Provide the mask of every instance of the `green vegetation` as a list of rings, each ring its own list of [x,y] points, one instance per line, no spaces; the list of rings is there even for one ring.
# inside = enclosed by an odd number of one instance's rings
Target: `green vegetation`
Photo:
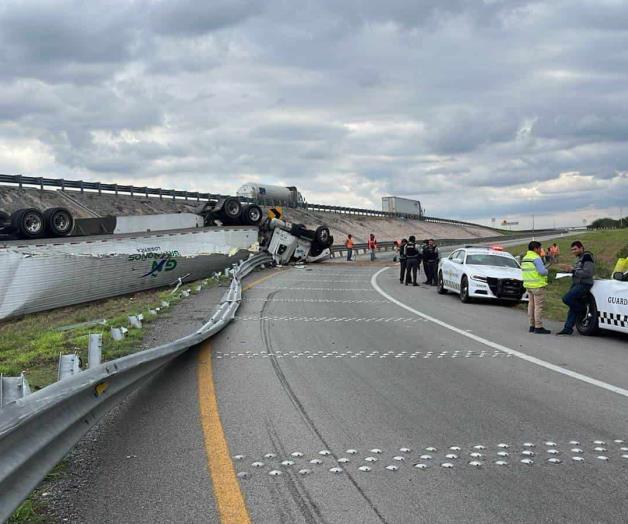
[[[628,228],[602,231],[590,231],[578,236],[571,236],[542,241],[545,250],[554,242],[558,244],[561,254],[557,264],[573,264],[573,258],[570,253],[570,244],[575,240],[582,241],[586,249],[593,253],[596,261],[596,278],[610,278],[617,259],[623,256],[628,256]],[[572,284],[570,278],[555,280],[556,273],[560,272],[560,268],[550,267],[550,283],[547,288],[544,314],[546,318],[556,320],[565,320],[568,308],[562,303],[562,297]],[[527,249],[527,244],[506,248],[511,254],[523,256]],[[526,305],[519,306],[525,310]]]
[[[111,336],[110,327],[128,326],[128,315],[144,314],[144,324],[150,323],[155,318],[147,311],[159,306],[162,300],[170,302],[172,308],[180,299],[171,295],[171,289],[164,290],[151,290],[114,298],[27,315],[21,318],[11,319],[0,323],[0,373],[14,377],[24,371],[32,388],[40,388],[56,380],[59,354],[76,353],[87,363],[88,334],[101,332],[103,336],[103,360],[110,360],[137,351],[140,347],[145,329],[130,329],[123,341],[114,341]],[[81,323],[103,319],[108,320],[106,325],[68,327]],[[219,282],[209,279],[210,285],[215,285]]]
[[[45,499],[42,495],[45,491],[47,483],[53,481],[62,475],[66,470],[66,463],[63,461],[53,468],[46,476],[38,488],[31,493],[27,499],[22,502],[22,503],[8,520],[6,524],[42,524],[48,521],[46,517],[46,510]]]
[[[624,217],[617,220],[610,218],[599,218],[592,222],[590,226],[587,227],[590,229],[610,229],[623,228],[628,227],[628,217]]]

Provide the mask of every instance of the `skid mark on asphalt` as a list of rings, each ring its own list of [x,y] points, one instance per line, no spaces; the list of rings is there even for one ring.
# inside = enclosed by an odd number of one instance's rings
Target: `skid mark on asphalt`
[[[623,396],[628,398],[628,390],[613,385],[588,376],[562,367],[513,349],[476,335],[421,312],[407,305],[393,297],[381,289],[377,282],[377,277],[389,268],[383,268],[372,276],[371,281],[372,287],[382,296],[386,298],[391,302],[414,314],[423,319],[438,325],[446,329],[461,335],[493,349],[503,351],[528,362],[563,375],[597,387]]]
[[[291,387],[278,361],[273,355],[273,351],[270,327],[270,323],[260,321],[261,337],[267,352],[270,356],[270,362],[282,388],[297,411],[305,423],[318,438],[324,446],[328,447],[327,442],[310,417],[304,407]],[[385,523],[386,521],[377,508],[351,475],[346,476],[380,521]],[[265,310],[269,303],[264,303],[260,313],[263,317]],[[270,299],[279,291],[269,294]]]
[[[336,358],[355,359],[370,359],[375,362],[379,359],[404,359],[427,360],[477,358],[509,358],[513,355],[499,351],[480,351],[464,350],[442,351],[403,351],[399,352],[391,351],[337,351],[312,350],[298,351],[285,351],[275,350],[271,353],[263,350],[258,351],[246,351],[242,352],[236,351],[227,352],[215,351],[213,355],[215,359],[254,358],[268,358],[272,357],[279,358],[304,359],[332,359]]]
[[[512,443],[502,442],[491,444],[482,443],[461,445],[453,443],[438,447],[430,445],[413,449],[410,445],[385,449],[374,447],[361,450],[349,447],[343,451],[332,451],[328,449],[260,452],[252,454],[237,454],[232,457],[235,467],[241,472],[240,479],[255,477],[307,476],[313,474],[326,475],[381,473],[386,474],[400,471],[415,472],[435,471],[455,469],[509,469],[514,472],[521,472],[533,467],[554,468],[561,465],[582,468],[583,474],[591,467],[608,467],[611,463],[628,468],[628,449],[623,439],[606,440],[598,439],[589,441],[536,439],[538,440]]]

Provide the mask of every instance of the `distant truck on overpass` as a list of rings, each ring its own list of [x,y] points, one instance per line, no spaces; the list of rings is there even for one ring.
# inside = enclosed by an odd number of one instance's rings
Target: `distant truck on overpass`
[[[386,197],[382,197],[382,210],[386,212],[414,215],[420,217],[424,216],[420,201],[394,196],[388,196]]]
[[[246,183],[237,190],[237,196],[243,198],[249,198],[261,203],[276,204],[281,204],[289,206],[295,206],[301,203],[306,203],[301,193],[293,186],[286,187],[268,184]]]

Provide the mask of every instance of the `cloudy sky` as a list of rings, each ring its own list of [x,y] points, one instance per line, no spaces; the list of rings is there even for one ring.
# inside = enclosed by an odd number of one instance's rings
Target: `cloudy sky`
[[[605,215],[628,214],[628,2],[617,0],[386,0],[284,0],[22,1],[4,0],[0,6],[0,172],[62,177],[229,193],[248,180],[299,186],[308,201],[380,208],[382,195],[398,195],[421,200],[429,215],[490,222],[490,218],[518,220],[527,228],[534,213],[537,225],[578,224]]]

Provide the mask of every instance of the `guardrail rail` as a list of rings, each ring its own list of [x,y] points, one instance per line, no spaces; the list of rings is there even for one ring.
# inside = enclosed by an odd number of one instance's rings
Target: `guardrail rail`
[[[176,357],[220,331],[232,320],[240,304],[242,291],[241,280],[259,266],[272,263],[272,258],[263,252],[250,258],[233,270],[231,284],[212,314],[196,332],[170,343],[135,353],[101,364],[96,340],[90,340],[90,361],[88,369],[81,371],[76,358],[61,359],[59,381],[32,393],[23,391],[18,395],[14,395],[0,410],[0,521],[5,521],[45,476],[101,417],[147,379],[155,374]],[[0,388],[8,379],[0,382]]]

